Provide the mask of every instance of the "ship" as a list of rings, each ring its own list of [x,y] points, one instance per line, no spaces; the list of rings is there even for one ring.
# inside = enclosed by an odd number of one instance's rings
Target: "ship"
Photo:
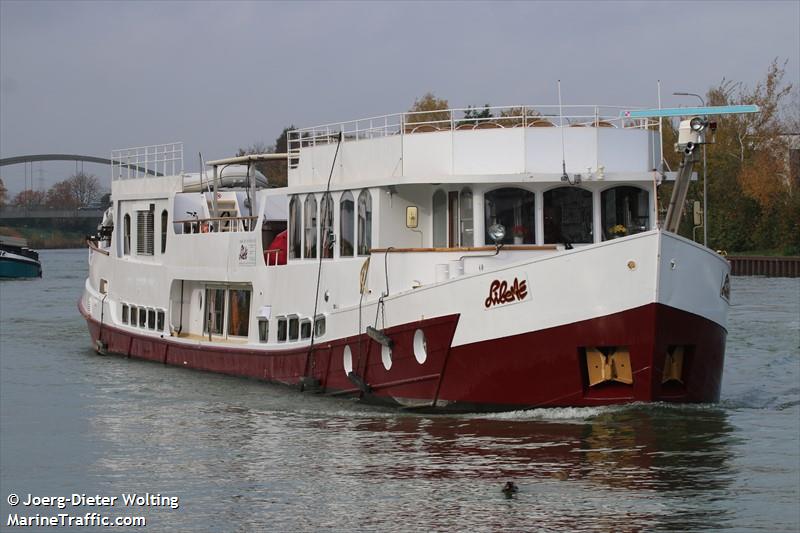
[[[0,278],[34,278],[42,276],[42,267],[39,258],[38,252],[29,248],[26,240],[22,238],[0,235]]]
[[[713,142],[715,115],[758,111],[756,106],[654,109],[560,105],[495,107],[478,118],[468,108],[402,113],[290,130],[286,152],[246,155],[205,162],[198,172],[184,172],[182,142],[113,151],[112,201],[96,236],[89,240],[89,273],[78,308],[86,320],[95,351],[292,386],[302,391],[427,412],[501,411],[539,407],[594,406],[635,402],[714,402],[719,400],[730,302],[730,266],[722,255],[677,233],[701,145]],[[257,166],[274,159],[284,162],[289,186],[272,188]],[[664,117],[680,117],[678,144],[672,148],[661,145]],[[664,167],[663,149],[678,149],[683,161],[674,172]],[[666,215],[658,209],[662,183],[673,184]]]

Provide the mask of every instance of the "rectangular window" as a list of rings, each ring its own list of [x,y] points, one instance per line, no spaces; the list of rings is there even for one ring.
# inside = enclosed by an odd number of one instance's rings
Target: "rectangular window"
[[[147,325],[148,329],[155,329],[156,322],[155,315],[155,311],[154,309],[150,309],[148,310],[148,314]]]
[[[157,312],[157,316],[156,329],[160,331],[164,331],[165,319],[165,312],[166,311],[160,310],[158,311]]]
[[[260,342],[268,342],[269,334],[269,320],[265,319],[259,319],[258,322],[259,334],[259,338]]]
[[[225,301],[225,289],[207,288],[205,292],[205,309],[203,330],[205,334],[209,333],[219,335],[223,334],[224,305]]]
[[[146,327],[147,315],[147,310],[144,308],[139,308],[139,321],[138,325],[143,328]]]
[[[129,322],[131,326],[138,326],[138,308],[135,306],[131,306],[130,309],[130,320]]]
[[[105,279],[100,278],[100,282],[99,287],[99,292],[102,294],[107,294],[108,290],[108,281]]]
[[[154,213],[152,209],[145,211],[137,211],[137,255],[147,255],[152,256],[154,253]]]
[[[278,320],[277,338],[278,342],[285,342],[287,339],[287,321],[285,317],[280,317],[276,320]]]
[[[122,307],[122,323],[124,324],[128,324],[129,320],[129,307],[127,304],[123,304]]]
[[[299,334],[299,318],[295,316],[289,318],[289,340],[294,341],[298,340]]]
[[[311,321],[308,319],[303,319],[300,325],[300,331],[301,339],[309,339],[311,336]]]
[[[324,315],[317,315],[315,322],[315,336],[320,337],[324,335],[326,330],[326,321]]]
[[[250,302],[250,290],[245,290],[229,289],[228,294],[228,335],[244,337],[248,337]]]

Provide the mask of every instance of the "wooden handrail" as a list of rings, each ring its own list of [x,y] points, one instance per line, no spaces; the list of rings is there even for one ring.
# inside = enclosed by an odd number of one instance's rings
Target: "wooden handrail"
[[[442,252],[487,252],[496,250],[496,246],[482,246],[478,247],[425,248],[387,248],[371,249],[369,253],[419,253]],[[501,251],[538,251],[557,250],[557,245],[551,244],[545,245],[503,245]]]
[[[86,243],[89,249],[96,252],[100,253],[104,255],[109,256],[109,251],[101,249],[96,245],[95,241],[89,240],[91,239],[86,239]]]
[[[180,220],[174,220],[173,223],[191,223],[213,221],[228,221],[249,220],[253,220],[258,219],[258,216],[247,216],[245,217],[223,217],[203,218]]]

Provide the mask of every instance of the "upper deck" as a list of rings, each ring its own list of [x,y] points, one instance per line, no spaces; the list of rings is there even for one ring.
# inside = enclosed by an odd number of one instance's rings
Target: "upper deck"
[[[341,131],[342,141],[331,181],[333,188],[364,184],[501,181],[560,181],[563,156],[568,174],[582,174],[583,179],[634,180],[646,179],[645,174],[660,166],[661,152],[658,120],[626,117],[626,112],[635,108],[607,106],[507,106],[488,108],[490,117],[473,118],[477,109],[452,109],[437,111],[401,113],[305,128],[289,132],[289,186],[313,189],[326,185]]]

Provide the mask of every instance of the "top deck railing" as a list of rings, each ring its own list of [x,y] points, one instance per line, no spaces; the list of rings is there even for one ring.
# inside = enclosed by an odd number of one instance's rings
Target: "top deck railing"
[[[535,106],[520,105],[516,106],[496,106],[399,113],[315,126],[295,130],[288,132],[288,145],[290,168],[296,168],[299,162],[300,149],[305,147],[336,143],[341,132],[344,141],[368,139],[410,134],[446,131],[504,128],[533,127],[601,127],[646,129],[658,126],[658,120],[650,118],[629,118],[624,112],[639,108],[633,107],[588,105],[554,106],[539,105]]]
[[[111,158],[112,180],[171,175],[178,175],[183,173],[183,142],[177,142],[157,145],[112,150]]]

